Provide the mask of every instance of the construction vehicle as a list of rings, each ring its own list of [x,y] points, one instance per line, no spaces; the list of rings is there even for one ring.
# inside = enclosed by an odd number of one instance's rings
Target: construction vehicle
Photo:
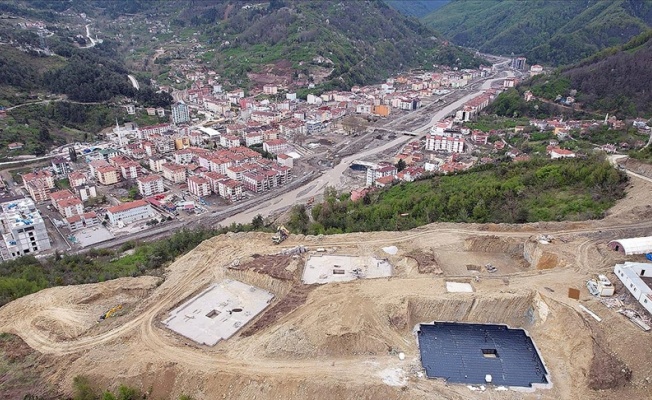
[[[282,225],[277,228],[277,232],[276,233],[272,238],[273,243],[275,244],[279,244],[285,240],[289,236],[290,232]]]
[[[111,317],[113,315],[118,311],[122,309],[122,305],[117,305],[109,310],[105,313],[101,315],[99,319],[102,320],[104,320]]]

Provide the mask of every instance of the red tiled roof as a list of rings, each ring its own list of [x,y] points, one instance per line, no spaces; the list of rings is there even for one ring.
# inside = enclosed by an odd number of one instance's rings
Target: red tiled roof
[[[109,212],[113,214],[129,210],[134,208],[141,207],[145,206],[149,204],[147,201],[143,200],[137,200],[135,201],[129,202],[121,204],[117,206],[107,208],[107,213]]]

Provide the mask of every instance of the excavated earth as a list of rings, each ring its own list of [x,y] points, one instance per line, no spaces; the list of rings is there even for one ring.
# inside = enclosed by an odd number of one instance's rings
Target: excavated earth
[[[178,398],[182,393],[197,399],[482,399],[569,399],[646,398],[652,388],[652,349],[649,335],[587,293],[583,283],[596,273],[610,273],[615,263],[627,259],[607,249],[606,242],[616,238],[651,234],[652,220],[645,211],[652,184],[635,179],[625,199],[616,205],[604,220],[516,225],[433,224],[405,232],[360,233],[319,237],[294,235],[279,246],[271,244],[271,235],[259,233],[229,234],[211,238],[169,266],[164,279],[153,277],[126,278],[95,284],[51,288],[12,302],[0,309],[0,332],[15,334],[23,349],[12,356],[28,358],[37,366],[39,384],[64,396],[72,394],[72,378],[85,374],[102,389],[127,384],[150,392],[150,399]],[[550,373],[553,387],[532,392],[490,390],[490,394],[423,377],[414,329],[417,324],[436,320],[505,324],[526,329],[535,342]],[[270,291],[276,296],[269,307],[236,334],[213,347],[199,346],[161,325],[170,310],[213,283],[226,278],[235,279]],[[393,277],[322,285],[302,285],[301,274],[306,260],[318,247],[330,254],[372,256],[388,260],[394,266]],[[474,293],[446,293],[446,281],[471,283]],[[294,256],[278,256],[279,250],[305,245],[310,252]],[[98,316],[118,303],[124,306],[116,315],[98,324]],[[581,303],[603,318],[600,323],[578,308]],[[580,301],[568,298],[568,288],[581,289]],[[383,251],[387,246],[397,246],[396,255]],[[498,270],[490,274],[484,265],[491,264]]]

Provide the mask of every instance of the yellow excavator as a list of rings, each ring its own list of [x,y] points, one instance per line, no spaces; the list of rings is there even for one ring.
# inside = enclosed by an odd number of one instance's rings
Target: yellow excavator
[[[279,244],[289,237],[290,231],[282,225],[277,228],[277,232],[276,233],[272,238],[273,243],[275,244]]]
[[[111,317],[113,315],[118,311],[122,309],[122,305],[117,305],[109,310],[105,313],[100,316],[100,320],[104,320]]]

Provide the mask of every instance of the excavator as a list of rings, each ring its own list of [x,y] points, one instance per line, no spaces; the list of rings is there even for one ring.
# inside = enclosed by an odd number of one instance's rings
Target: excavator
[[[116,313],[118,311],[122,309],[122,305],[117,305],[109,310],[105,313],[101,315],[99,319],[102,320],[104,320],[110,317]]]
[[[279,244],[289,237],[290,231],[282,225],[277,228],[277,232],[276,233],[272,238],[273,243],[275,244]]]

